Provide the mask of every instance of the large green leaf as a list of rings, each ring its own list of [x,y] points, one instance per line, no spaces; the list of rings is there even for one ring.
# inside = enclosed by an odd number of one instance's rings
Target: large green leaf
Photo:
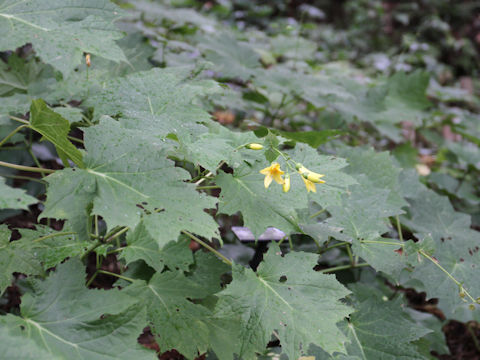
[[[416,347],[412,342],[429,333],[431,331],[422,326],[415,324],[402,309],[402,302],[398,300],[387,302],[371,297],[361,302],[356,308],[357,311],[350,316],[350,320],[343,328],[345,333],[351,342],[346,346],[348,354],[364,360],[371,359],[398,360],[418,360],[426,358],[419,353]]]
[[[0,209],[19,209],[28,210],[28,206],[37,203],[38,201],[37,199],[27,194],[24,190],[10,187],[11,186],[6,185],[6,180],[4,177],[0,177]]]
[[[240,317],[242,329],[238,338],[237,354],[245,359],[255,359],[255,352],[264,350],[274,330],[280,340],[283,352],[292,360],[308,352],[310,344],[318,345],[328,352],[344,351],[345,337],[336,324],[352,311],[338,300],[349,293],[333,276],[314,272],[313,268],[317,261],[317,255],[300,252],[295,252],[282,256],[279,246],[273,243],[256,273],[236,264],[233,269],[233,281],[227,288],[218,294],[220,299],[216,308],[216,317]]]
[[[66,166],[68,166],[68,162],[67,158],[71,159],[74,163],[81,167],[84,167],[83,156],[81,152],[68,140],[67,136],[70,129],[70,122],[48,107],[43,100],[39,99],[33,101],[30,110],[31,116],[30,123],[30,127],[42,135],[46,139],[54,144],[60,157]]]
[[[211,314],[209,310],[204,306],[192,303],[189,299],[203,298],[207,294],[201,285],[187,278],[180,272],[167,271],[163,273],[156,273],[148,283],[137,280],[123,291],[143,301],[147,308],[147,314],[153,333],[157,335],[156,340],[163,352],[164,351],[175,348],[188,358],[193,359],[198,355],[207,351],[209,344],[209,338],[208,327],[204,320]]]
[[[146,323],[145,310],[137,307],[135,298],[117,290],[89,290],[84,287],[85,277],[84,268],[78,260],[71,260],[57,267],[57,271],[42,282],[32,280],[33,293],[28,293],[22,297],[21,316],[8,315],[0,321],[14,334],[32,340],[45,351],[55,357],[72,360],[143,359],[156,359],[155,354],[147,349],[141,349],[136,340]]]
[[[480,233],[471,229],[471,219],[469,215],[456,212],[447,198],[439,195],[425,188],[417,196],[410,198],[409,218],[403,218],[402,222],[410,228],[418,239],[422,239],[427,236],[431,236],[434,241],[434,252],[430,254],[438,264],[460,282],[475,300],[480,296],[480,287],[477,280],[480,273],[480,253],[479,249]],[[433,261],[423,258],[416,265],[415,270],[407,275],[403,280],[414,279],[421,281],[429,297],[439,298],[439,306],[445,314],[466,321],[471,318],[471,310],[467,309],[470,298],[467,303],[459,295],[460,290],[457,284],[448,276]],[[480,311],[477,304],[476,311]]]
[[[104,118],[100,125],[85,129],[86,169],[66,169],[46,177],[49,184],[46,207],[41,216],[70,220],[73,229],[85,238],[88,232],[88,216],[93,203],[92,213],[103,217],[109,228],[120,226],[136,227],[141,218],[145,218],[145,225],[160,247],[176,238],[181,230],[188,230],[209,238],[217,235],[217,224],[203,209],[215,207],[215,199],[197,192],[194,184],[185,183],[190,177],[187,171],[175,166],[173,162],[167,158],[169,148],[164,139],[136,130],[122,128],[118,122],[110,118]]]
[[[185,69],[160,69],[156,68],[149,71],[135,73],[123,78],[116,78],[108,82],[98,94],[94,94],[88,101],[88,105],[94,105],[97,116],[106,115],[120,118],[120,123],[127,128],[140,130],[147,134],[158,136],[165,136],[170,133],[176,134],[179,138],[184,137],[188,139],[206,130],[204,126],[198,123],[210,121],[210,115],[195,103],[200,97],[219,90],[218,85],[211,81],[188,81],[189,71]]]
[[[92,53],[114,61],[127,61],[122,51],[114,42],[123,35],[115,27],[113,22],[120,17],[122,13],[120,9],[108,0],[53,0],[49,1],[35,0],[20,1],[12,0],[1,0],[0,5],[0,32],[3,36],[0,45],[0,51],[13,50],[28,43],[32,44],[38,56],[45,62],[51,64],[66,76],[78,65],[82,62],[83,52]]]

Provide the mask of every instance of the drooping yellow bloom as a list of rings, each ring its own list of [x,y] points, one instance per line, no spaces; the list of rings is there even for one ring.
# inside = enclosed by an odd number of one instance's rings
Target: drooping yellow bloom
[[[290,189],[291,183],[290,178],[290,174],[287,173],[285,176],[285,180],[282,189],[283,187],[283,192],[287,193]]]
[[[296,164],[297,171],[299,172],[302,177],[303,178],[309,180],[310,182],[317,183],[325,183],[325,181],[320,179],[326,175],[316,173],[306,168],[302,165],[300,164]]]
[[[276,163],[273,163],[268,167],[261,170],[260,171],[261,174],[265,175],[264,184],[265,188],[268,188],[272,181],[273,180],[274,180],[279,184],[284,184],[284,179],[280,176],[284,174],[284,172],[280,168],[279,164],[275,162]]]
[[[325,181],[320,179],[321,177],[325,177],[323,176],[325,175],[316,173],[310,172],[307,175],[306,179],[314,183],[325,183]],[[301,176],[304,177],[306,176]]]
[[[316,190],[315,183],[307,179],[305,179],[302,175],[301,177],[305,184],[307,191],[309,192],[311,191],[316,193]]]

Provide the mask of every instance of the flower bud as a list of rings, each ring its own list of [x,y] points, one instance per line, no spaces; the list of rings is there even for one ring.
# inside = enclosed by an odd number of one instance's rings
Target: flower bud
[[[459,297],[463,299],[465,296],[465,291],[464,293],[463,288],[459,293]]]
[[[474,304],[470,304],[469,307],[470,310],[474,311],[475,309],[475,305]]]
[[[263,145],[256,143],[251,143],[244,146],[247,148],[253,150],[261,150],[263,149]]]
[[[290,175],[288,174],[286,174],[284,181],[284,183],[282,187],[283,188],[283,192],[287,193],[290,189],[291,183],[290,179]]]
[[[311,172],[309,172],[306,178],[308,180],[314,183],[323,183],[326,182],[320,179],[320,178],[324,176],[324,175]]]

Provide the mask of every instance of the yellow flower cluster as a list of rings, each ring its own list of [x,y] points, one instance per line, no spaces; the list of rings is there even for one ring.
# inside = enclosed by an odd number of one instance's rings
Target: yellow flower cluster
[[[283,192],[289,192],[291,183],[290,176],[288,173],[285,175],[285,179],[281,178],[284,173],[285,172],[280,169],[280,165],[274,161],[270,166],[260,170],[261,174],[265,175],[264,184],[265,188],[268,188],[272,181],[273,180],[279,184],[283,185]],[[316,173],[306,168],[300,164],[296,164],[296,170],[300,175],[305,184],[306,188],[308,192],[316,192],[315,183],[325,183],[325,181],[320,179],[325,176],[322,174]]]

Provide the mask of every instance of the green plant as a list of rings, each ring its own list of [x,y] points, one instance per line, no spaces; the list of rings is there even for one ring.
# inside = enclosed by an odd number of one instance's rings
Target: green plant
[[[438,307],[446,317],[466,321],[479,318],[480,298],[478,279],[480,261],[479,232],[471,228],[471,215],[455,211],[448,198],[428,188],[413,168],[418,162],[406,143],[392,154],[368,147],[383,135],[392,144],[403,143],[402,126],[406,120],[435,143],[433,128],[441,111],[445,124],[451,120],[440,98],[426,98],[430,75],[421,71],[358,82],[355,71],[309,63],[316,46],[299,34],[271,36],[253,31],[242,35],[197,12],[140,1],[117,6],[107,0],[63,1],[28,0],[0,2],[0,50],[5,60],[0,65],[0,171],[1,215],[8,225],[0,226],[0,293],[13,284],[22,294],[20,308],[9,308],[0,318],[1,347],[7,359],[155,359],[156,353],[136,342],[147,325],[162,352],[174,348],[190,360],[207,353],[210,359],[257,359],[278,340],[281,348],[274,350],[293,360],[310,354],[318,359],[429,359],[430,349],[445,350],[434,317],[421,318],[405,310],[405,300],[398,291],[409,286],[438,299]],[[464,147],[438,141],[439,147],[444,148],[446,169],[461,183],[447,194],[455,201],[470,201],[471,213],[476,214],[475,192],[478,146]],[[256,239],[270,226],[286,233],[277,245],[273,240],[255,271],[221,247],[232,239],[225,218],[248,226]],[[210,114],[223,107],[253,120],[240,131],[217,123]],[[8,220],[25,214],[28,210],[39,216],[25,227]],[[473,143],[478,140],[474,120],[453,128],[470,134]],[[297,45],[294,50],[280,46],[287,39]],[[117,25],[126,31],[124,39],[113,22],[125,16]],[[203,249],[192,253],[190,243],[198,243]],[[218,42],[207,36],[216,26]],[[194,50],[202,54],[193,60],[189,57]],[[114,269],[105,267],[112,258]],[[458,192],[465,183],[472,187]]]

